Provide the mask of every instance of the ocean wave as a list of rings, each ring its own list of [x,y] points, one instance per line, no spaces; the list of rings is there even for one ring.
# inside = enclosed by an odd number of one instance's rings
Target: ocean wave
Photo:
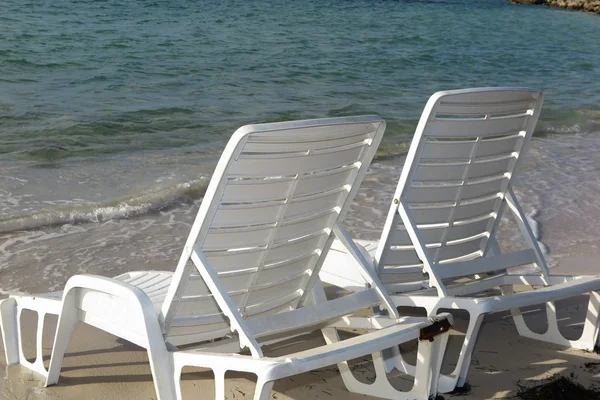
[[[49,62],[40,62],[30,61],[24,58],[14,58],[5,60],[6,63],[24,67],[45,68],[54,69],[52,68],[71,67],[82,67],[83,64],[73,61]]]
[[[197,199],[203,197],[209,181],[203,178],[169,187],[165,187],[140,194],[99,203],[71,204],[48,209],[39,210],[35,212],[8,217],[0,220],[0,234],[5,233],[71,224],[96,223],[112,220],[127,219],[167,208],[190,199]]]
[[[539,214],[539,210],[533,207],[530,212],[525,215],[527,221],[532,231],[534,237],[542,254],[542,256],[546,261],[550,268],[552,268],[552,265],[550,265],[549,253],[549,249],[547,245],[541,241],[541,229],[540,224],[536,219]],[[535,273],[540,271],[539,267],[535,265],[526,265],[528,266],[513,267],[508,270],[514,274],[520,274]]]
[[[545,132],[543,133],[557,133],[574,134],[582,132],[581,125],[577,123],[574,124],[568,125],[549,125],[545,127]]]
[[[531,228],[532,232],[543,255],[547,260],[549,253],[548,247],[541,241],[541,234],[540,223],[536,219],[539,214],[539,209],[533,208],[526,216],[527,221]]]

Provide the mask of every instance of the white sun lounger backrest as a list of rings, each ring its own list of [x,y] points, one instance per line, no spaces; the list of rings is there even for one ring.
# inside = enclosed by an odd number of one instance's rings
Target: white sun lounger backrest
[[[236,131],[226,147],[214,173],[186,244],[162,309],[163,326],[166,340],[173,345],[192,343],[223,336],[233,330],[244,330],[245,320],[294,309],[304,300],[318,276],[318,269],[333,239],[333,227],[343,217],[376,151],[385,129],[385,122],[377,116],[362,116],[300,121],[245,126]],[[243,335],[252,337],[252,332],[240,332],[240,342]]]
[[[442,279],[476,274],[501,269],[501,263],[479,262],[459,262],[481,258],[486,254],[494,236],[510,184],[521,161],[539,116],[543,100],[542,92],[521,88],[480,88],[438,92],[430,98],[423,112],[407,157],[376,254],[379,276],[390,292],[416,289],[409,283],[429,276],[429,284],[443,291]]]

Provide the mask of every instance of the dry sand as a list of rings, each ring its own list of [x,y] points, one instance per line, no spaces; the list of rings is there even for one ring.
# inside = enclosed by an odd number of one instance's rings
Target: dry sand
[[[156,398],[145,350],[81,323],[76,329],[66,355],[59,385],[43,389],[43,380],[37,375],[18,365],[6,367],[4,357],[0,357],[0,387],[1,399],[19,400],[40,399],[110,399],[147,400]],[[468,394],[459,396],[445,395],[445,399],[496,399],[513,397],[517,388],[516,383],[538,379],[557,373],[567,375],[573,373],[583,385],[600,384],[600,355],[571,349],[519,337],[508,313],[498,313],[486,317],[475,352],[469,378],[472,391]],[[357,399],[366,397],[347,392],[334,366],[328,368],[277,381],[272,394],[272,399]],[[207,399],[214,398],[214,386],[211,372],[196,370],[184,375],[182,384],[186,398]],[[559,316],[564,332],[575,333],[580,329],[587,298],[581,297],[558,302]],[[231,373],[227,380],[227,399],[251,399],[254,388],[254,375]],[[555,272],[574,271],[588,273],[598,257],[568,257],[561,260]],[[452,333],[445,369],[452,368],[451,360],[457,353],[467,321],[464,315],[457,314],[455,329]],[[291,347],[319,345],[323,343],[318,334],[312,334],[300,341],[296,340]],[[532,326],[543,329],[543,312],[534,309],[527,314]],[[373,375],[369,363],[358,363],[355,370],[356,375],[368,379]],[[24,323],[33,328],[36,319],[31,315],[25,315]],[[51,337],[47,334],[45,348],[49,354]],[[55,317],[48,321],[49,327],[55,326]],[[278,348],[266,354],[278,354]],[[399,384],[406,383],[400,378],[396,378]],[[29,349],[34,349],[30,342]]]

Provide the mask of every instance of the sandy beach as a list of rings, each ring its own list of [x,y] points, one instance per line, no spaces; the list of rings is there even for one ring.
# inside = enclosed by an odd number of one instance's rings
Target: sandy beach
[[[80,322],[75,331],[65,357],[59,385],[43,388],[43,378],[19,365],[6,367],[4,356],[0,362],[0,398],[8,400],[43,399],[115,399],[144,400],[156,398],[150,370],[145,350]],[[465,394],[445,394],[446,399],[458,398],[468,400],[514,398],[518,382],[526,384],[557,374],[572,376],[582,385],[600,384],[600,355],[519,337],[508,313],[496,313],[486,317],[478,340],[468,381],[472,390]],[[335,366],[276,381],[271,399],[358,399],[366,396],[349,393],[345,388]],[[580,330],[587,301],[585,295],[558,302],[560,328],[568,336],[575,337]],[[183,377],[182,386],[185,398],[214,398],[214,385],[211,372],[188,368]],[[249,374],[231,373],[227,375],[226,399],[252,399],[255,377]],[[443,370],[448,373],[457,354],[467,323],[466,316],[457,312]],[[554,270],[557,273],[591,273],[590,269],[595,258],[578,256],[564,258]],[[324,344],[322,338],[315,333],[294,341],[285,350],[308,348]],[[535,331],[544,329],[544,313],[535,307],[526,312],[526,319]],[[368,380],[374,376],[372,366],[368,360],[355,360],[355,375]],[[47,364],[51,346],[51,334],[57,318],[47,317],[47,333],[44,338],[45,359]],[[36,320],[32,314],[24,314],[23,325],[33,333]],[[406,377],[398,376],[394,382],[400,387],[406,388]],[[269,348],[265,354],[275,356],[281,354],[282,348],[274,349]],[[34,349],[33,336],[25,338],[30,350]],[[415,345],[410,343],[402,348],[409,354]],[[327,295],[335,295],[334,287],[330,287]]]

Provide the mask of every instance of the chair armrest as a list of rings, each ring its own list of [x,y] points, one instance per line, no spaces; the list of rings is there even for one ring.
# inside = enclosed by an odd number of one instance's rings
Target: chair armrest
[[[161,325],[153,305],[146,293],[135,286],[110,278],[93,275],[84,274],[71,277],[66,285],[63,297],[61,314],[75,309],[79,320],[132,342],[147,349],[149,342],[164,342]]]
[[[73,275],[67,282],[63,295],[63,301],[70,291],[77,288],[92,290],[103,293],[138,302],[144,309],[144,311],[151,311],[154,313],[154,307],[152,303],[145,292],[137,287],[119,280],[102,276],[89,274]]]

